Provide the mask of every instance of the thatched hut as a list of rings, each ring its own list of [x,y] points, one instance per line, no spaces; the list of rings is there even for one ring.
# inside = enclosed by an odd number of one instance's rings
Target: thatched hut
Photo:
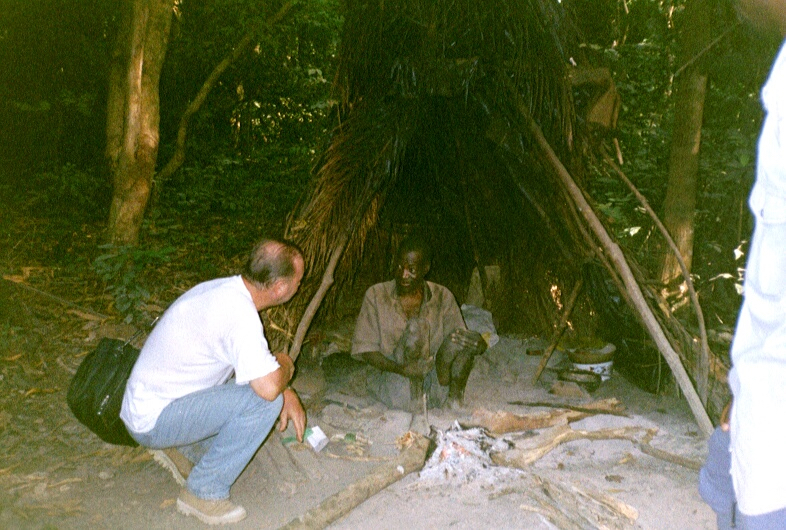
[[[612,266],[562,178],[567,171],[581,188],[584,158],[589,151],[589,133],[575,105],[570,68],[581,61],[574,30],[560,3],[545,0],[428,0],[348,0],[336,85],[339,96],[335,131],[315,169],[313,185],[288,222],[288,235],[305,249],[309,274],[298,299],[301,303],[289,316],[290,333],[301,322],[293,347],[299,352],[303,332],[319,307],[319,318],[355,310],[367,285],[388,278],[390,253],[402,236],[414,228],[427,233],[436,244],[436,256],[431,278],[448,286],[461,302],[476,270],[499,329],[550,336],[575,285],[586,285],[571,316],[572,329],[588,337],[604,334],[602,313],[615,320],[628,319],[641,335],[642,328],[626,305],[626,284]],[[677,324],[678,332],[670,331],[669,337],[691,367],[698,366],[690,346],[679,346],[693,337]]]

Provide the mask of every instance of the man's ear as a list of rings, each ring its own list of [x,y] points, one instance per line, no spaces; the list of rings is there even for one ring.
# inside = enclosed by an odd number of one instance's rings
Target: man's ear
[[[273,282],[271,287],[276,297],[282,297],[285,292],[287,288],[287,284],[285,280],[279,278]]]

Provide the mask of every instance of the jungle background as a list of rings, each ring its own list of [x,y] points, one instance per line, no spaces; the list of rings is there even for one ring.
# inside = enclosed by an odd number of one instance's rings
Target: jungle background
[[[126,28],[124,10],[142,2],[86,0],[1,0],[0,5],[0,302],[0,477],[16,475],[29,463],[29,454],[46,455],[45,438],[61,425],[68,379],[97,336],[127,337],[147,324],[192,284],[235,271],[252,242],[262,234],[282,234],[287,218],[308,186],[314,165],[335,126],[338,101],[333,88],[346,5],[339,0],[282,3],[227,0],[169,2],[171,26],[158,51],[165,52],[159,80],[160,138],[151,160],[158,173],[178,152],[178,126],[217,65],[239,51],[213,83],[200,108],[189,117],[183,164],[167,178],[155,178],[135,233],[119,233],[112,211],[117,182],[107,140],[112,71],[118,60],[115,45]],[[762,117],[759,93],[779,43],[738,22],[730,3],[704,1],[698,18],[679,0],[573,0],[563,2],[582,34],[582,49],[595,65],[609,68],[622,102],[616,131],[611,133],[618,141],[625,172],[660,216],[666,213],[669,193],[680,195],[685,183],[671,181],[675,117],[683,116],[681,97],[679,83],[696,64],[705,77],[694,207],[689,217],[693,238],[690,269],[703,309],[713,352],[726,357],[740,301],[747,240],[753,228],[746,201],[754,176],[756,142]],[[597,158],[591,158],[584,184],[604,222],[627,251],[659,278],[664,254],[656,228],[627,187]],[[677,287],[669,299],[675,314],[693,327],[689,303]],[[62,443],[74,445],[75,433],[59,435]]]

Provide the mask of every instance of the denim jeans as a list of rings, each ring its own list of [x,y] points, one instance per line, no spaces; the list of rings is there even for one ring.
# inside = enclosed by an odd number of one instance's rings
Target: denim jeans
[[[786,509],[755,516],[749,516],[741,513],[736,506],[736,501],[730,471],[731,460],[729,450],[730,434],[716,427],[708,443],[708,454],[707,459],[699,474],[699,491],[704,501],[716,512],[718,529],[725,530],[736,528],[738,530],[783,530],[786,526]]]
[[[172,402],[163,410],[152,430],[144,433],[130,433],[141,446],[156,449],[176,447],[196,463],[187,480],[187,488],[197,497],[210,500],[229,499],[229,490],[269,434],[282,409],[284,398],[280,395],[272,402],[259,397],[249,385],[237,385],[231,382],[187,395]]]

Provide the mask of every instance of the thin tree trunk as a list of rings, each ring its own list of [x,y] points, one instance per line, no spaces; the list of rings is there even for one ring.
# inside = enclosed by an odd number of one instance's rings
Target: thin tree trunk
[[[107,149],[114,188],[107,233],[109,241],[116,244],[133,244],[137,242],[144,213],[149,197],[159,147],[159,81],[167,47],[173,9],[175,0],[129,0],[131,4],[128,40],[122,29],[119,38],[125,41],[130,51],[125,57],[125,75],[121,77],[113,66],[110,82],[121,86],[110,86],[110,104],[107,128],[108,145]],[[118,119],[122,116],[122,134],[118,135]],[[123,102],[122,113],[118,112],[121,93]]]
[[[165,166],[156,176],[156,197],[160,192],[161,187],[166,180],[179,169],[185,160],[186,150],[186,137],[190,118],[198,112],[217,83],[220,77],[250,46],[259,32],[259,28],[254,28],[243,36],[230,52],[216,65],[186,109],[180,120],[177,133],[175,152]],[[270,27],[280,22],[293,6],[295,0],[291,0],[286,3],[271,17],[264,23],[263,27]]]
[[[133,45],[131,39],[132,35],[133,5],[131,1],[122,2],[120,22],[111,57],[108,88],[105,157],[109,176],[113,177],[116,170],[123,139],[125,104],[127,92],[125,82],[131,50]]]
[[[677,76],[674,83],[675,117],[671,148],[668,184],[664,207],[663,221],[677,246],[683,261],[690,271],[692,264],[694,233],[694,223],[697,188],[697,179],[704,105],[707,85],[707,74],[703,71],[701,61],[693,61],[710,42],[710,12],[707,0],[696,0],[687,3],[684,23],[679,35],[680,49],[680,64],[692,64]],[[665,286],[682,275],[680,265],[669,248],[662,254],[661,279]]]

